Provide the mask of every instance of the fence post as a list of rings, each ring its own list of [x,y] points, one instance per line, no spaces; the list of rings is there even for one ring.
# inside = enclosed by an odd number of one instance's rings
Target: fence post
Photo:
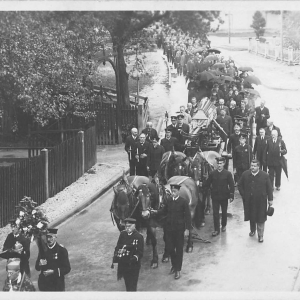
[[[288,49],[288,65],[293,65],[293,50],[292,46],[289,46]]]
[[[251,52],[252,40],[251,36],[250,38],[249,36],[248,50],[248,52]]]
[[[265,43],[265,54],[264,55],[266,59],[268,57],[268,53],[269,43],[267,40]]]
[[[255,51],[257,55],[258,53],[258,47],[259,39],[256,39],[256,48]]]
[[[46,201],[49,197],[49,164],[48,149],[42,149],[41,152],[44,157],[45,175],[45,193]]]
[[[81,142],[82,156],[82,174],[84,174],[85,170],[85,155],[84,140],[84,131],[79,131],[78,133],[80,137]]]

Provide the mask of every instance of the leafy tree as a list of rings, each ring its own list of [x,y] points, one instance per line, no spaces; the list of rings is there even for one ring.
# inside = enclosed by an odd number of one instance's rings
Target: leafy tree
[[[265,29],[264,27],[266,26],[266,21],[261,12],[257,10],[253,16],[253,21],[251,27],[253,28],[257,38],[264,35]]]
[[[161,21],[170,28],[176,29],[200,38],[205,38],[206,33],[210,30],[210,23],[220,16],[218,11],[185,11],[181,12],[177,11],[172,12],[168,11],[114,11],[112,12],[98,12],[94,14],[102,23],[109,33],[111,38],[113,50],[118,60],[119,87],[121,98],[121,103],[129,104],[128,78],[128,74],[126,70],[126,65],[124,57],[125,49],[132,47],[138,43],[142,46],[147,46],[148,40],[145,36],[147,34],[151,36],[152,33],[144,30],[156,22]]]
[[[93,116],[93,112],[88,109],[89,103],[93,99],[90,94],[90,89],[81,78],[88,78],[91,68],[89,57],[100,48],[101,43],[107,33],[97,19],[93,18],[93,13],[67,12],[1,12],[0,19],[0,63],[2,67],[0,74],[0,88],[2,107],[13,107],[17,101],[19,106],[32,115],[39,124],[44,125],[51,119],[60,119],[69,114],[81,116],[87,119]]]

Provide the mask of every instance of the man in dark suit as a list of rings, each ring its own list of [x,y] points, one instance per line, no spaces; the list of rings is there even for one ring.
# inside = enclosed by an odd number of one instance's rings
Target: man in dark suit
[[[238,115],[242,117],[243,118],[248,118],[249,114],[249,110],[246,107],[246,103],[243,101],[241,101],[241,108],[238,108],[237,111],[236,115]]]
[[[146,141],[149,142],[154,138],[158,139],[158,135],[157,131],[153,128],[151,127],[153,126],[152,122],[147,122],[146,124],[146,128],[142,130],[142,133],[145,133],[146,137]]]
[[[266,210],[267,212],[267,205],[268,203],[271,207],[273,203],[273,192],[270,180],[268,174],[263,171],[259,170],[259,161],[253,160],[251,163],[251,169],[244,172],[241,177],[238,183],[238,189],[243,200],[244,212],[244,221],[250,221],[250,231],[249,236],[254,236],[257,228],[258,234],[258,241],[263,243],[264,228],[267,217]]]
[[[217,170],[215,170],[209,175],[208,179],[204,182],[203,187],[205,189],[211,188],[211,195],[213,207],[214,231],[212,232],[212,236],[217,236],[220,232],[220,223],[219,210],[221,205],[222,213],[222,232],[226,232],[227,218],[228,198],[231,203],[234,198],[234,182],[232,176],[230,172],[224,169],[225,164],[226,160],[224,157],[217,158]]]
[[[266,101],[262,100],[261,101],[260,107],[256,107],[255,110],[256,115],[255,116],[255,121],[257,125],[256,132],[257,135],[259,135],[259,129],[261,128],[265,128],[267,125],[267,119],[271,118],[270,117],[269,110],[266,106],[265,108],[265,102]]]
[[[158,144],[158,140],[157,139],[153,139],[152,141],[152,145],[150,145],[149,149],[149,153],[147,161],[147,168],[150,172],[150,176],[153,177],[159,169],[163,154],[165,153],[164,147]]]
[[[281,133],[280,128],[276,126],[273,124],[273,120],[270,120],[270,118],[267,122],[267,127],[265,129],[265,136],[266,134],[267,138],[271,138],[272,129],[273,130],[277,130],[278,134],[278,138],[281,139],[282,139],[282,137]]]
[[[165,206],[159,210],[153,212],[159,215],[166,215],[165,225],[166,235],[166,249],[167,253],[171,256],[172,267],[170,271],[170,275],[175,273],[175,279],[179,279],[182,266],[183,256],[184,236],[188,236],[191,229],[191,215],[189,207],[189,202],[185,199],[179,196],[180,185],[172,184],[171,189],[172,195],[167,198],[167,201]]]
[[[275,178],[275,186],[277,190],[280,190],[281,182],[281,175],[282,167],[280,161],[281,156],[286,154],[287,152],[286,146],[283,140],[279,139],[278,136],[277,130],[273,130],[271,134],[272,138],[268,139],[267,142],[264,154],[263,162],[267,165],[269,171],[268,172],[269,174],[272,187],[274,186],[274,176]]]
[[[180,135],[180,134],[177,128],[177,115],[171,115],[171,124],[167,126],[168,127],[166,128],[172,132],[172,137],[174,137],[178,139],[179,141]]]
[[[177,139],[177,138],[172,137],[172,133],[170,129],[166,128],[165,130],[166,134],[166,137],[162,139],[160,145],[164,147],[165,152],[171,151],[176,150],[174,151],[179,151],[179,143]]]
[[[224,131],[223,133],[220,129],[220,135],[223,141],[226,143],[225,148],[226,150],[227,140],[229,137],[231,135],[233,126],[232,125],[232,121],[231,117],[226,115],[226,111],[224,110],[225,109],[221,110],[221,115],[220,115],[216,118],[216,122],[221,126]]]
[[[135,175],[136,175],[136,164],[137,162],[136,157],[136,153],[138,138],[138,132],[137,128],[132,128],[131,131],[131,135],[126,138],[125,145],[125,150],[128,154],[129,163],[130,169],[130,176]]]
[[[219,107],[218,105],[216,109],[218,117],[220,114],[221,116],[221,110],[224,109],[226,113],[226,115],[230,116],[228,115],[230,115],[229,109],[228,107],[224,105],[224,99],[219,99]]]
[[[235,126],[234,124],[234,133],[230,135],[229,139],[228,140],[228,145],[227,150],[229,154],[231,154],[233,166],[233,169],[236,169],[236,158],[235,151],[236,147],[240,144],[239,140],[241,132],[240,131],[240,127],[237,123]],[[236,176],[234,177],[235,181],[236,183],[237,181]]]
[[[193,117],[198,111],[198,106],[196,97],[192,97],[191,101],[192,105],[192,107],[190,113],[192,119]]]
[[[147,163],[147,158],[149,154],[150,144],[150,143],[146,141],[146,137],[145,133],[141,133],[139,139],[139,140],[137,143],[137,151],[136,158],[137,162],[136,167],[136,175],[149,177],[148,176]]]
[[[237,180],[239,180],[243,172],[249,169],[250,167],[250,163],[252,159],[252,150],[250,145],[246,144],[247,135],[242,133],[241,132],[239,140],[240,144],[235,149],[234,153],[236,170],[235,169],[234,168],[234,172],[235,174],[235,170],[237,174]]]
[[[256,160],[258,160],[260,164],[260,169],[261,169],[266,172],[267,172],[267,166],[263,163],[263,159],[268,137],[265,134],[265,129],[261,128],[259,131],[259,136],[256,137],[253,150],[253,155],[255,156]]]
[[[179,114],[177,118],[177,130],[179,134],[179,136],[178,140],[180,145],[181,151],[183,151],[186,139],[186,137],[184,137],[184,134],[189,134],[190,127],[189,126],[189,125],[184,123],[184,115],[180,114]],[[181,132],[182,131],[184,132]]]

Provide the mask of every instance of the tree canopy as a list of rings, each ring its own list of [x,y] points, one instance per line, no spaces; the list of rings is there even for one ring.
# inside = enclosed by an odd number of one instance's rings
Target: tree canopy
[[[253,22],[251,26],[253,28],[257,38],[264,35],[266,23],[266,21],[261,12],[257,10],[253,16]]]

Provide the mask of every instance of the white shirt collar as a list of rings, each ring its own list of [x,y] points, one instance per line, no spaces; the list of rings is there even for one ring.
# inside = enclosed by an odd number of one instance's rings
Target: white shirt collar
[[[251,172],[252,175],[255,176],[260,172],[258,171],[255,173],[253,173]]]
[[[56,241],[53,246],[50,247],[48,244],[48,247],[49,249],[53,249],[55,247],[56,243]]]

